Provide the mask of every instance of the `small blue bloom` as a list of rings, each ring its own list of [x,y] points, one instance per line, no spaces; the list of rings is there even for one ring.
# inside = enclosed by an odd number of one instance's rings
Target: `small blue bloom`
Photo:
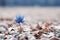
[[[17,15],[15,20],[17,24],[18,23],[24,23],[24,16],[20,15]]]

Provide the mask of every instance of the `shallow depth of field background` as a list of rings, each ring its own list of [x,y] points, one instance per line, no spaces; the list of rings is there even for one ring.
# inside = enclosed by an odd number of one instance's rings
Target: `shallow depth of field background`
[[[34,20],[43,19],[43,20],[50,19],[59,19],[60,17],[60,0],[0,0],[0,17],[16,17],[14,16],[20,14],[25,16],[26,18],[27,16],[29,20],[30,18]]]

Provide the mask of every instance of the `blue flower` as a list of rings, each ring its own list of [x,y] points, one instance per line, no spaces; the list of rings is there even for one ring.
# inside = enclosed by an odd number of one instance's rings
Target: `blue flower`
[[[15,20],[17,24],[18,23],[24,23],[24,16],[20,15],[17,15]]]

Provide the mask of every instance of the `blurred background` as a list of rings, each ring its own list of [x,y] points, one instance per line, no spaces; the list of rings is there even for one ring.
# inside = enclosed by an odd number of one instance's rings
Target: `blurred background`
[[[0,6],[36,6],[34,5],[41,6],[60,6],[60,0],[0,0]]]
[[[49,19],[60,19],[60,0],[0,0],[0,16],[3,17],[1,16],[6,17],[15,17],[15,15],[20,14],[25,16],[26,17],[36,19],[44,19],[42,20]]]

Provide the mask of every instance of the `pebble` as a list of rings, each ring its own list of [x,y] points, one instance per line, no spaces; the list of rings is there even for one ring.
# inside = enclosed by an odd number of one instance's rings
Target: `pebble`
[[[19,40],[60,40],[60,24],[59,25],[54,24],[54,22],[51,23],[50,21],[47,21],[46,23],[41,21],[39,23],[31,23],[32,22],[28,23],[25,21],[25,23],[22,22],[24,18],[24,16],[20,16],[20,15],[16,17],[16,20],[15,21],[16,23],[14,25],[13,20],[12,21],[9,20],[9,22],[6,21],[5,19],[4,22],[1,21],[0,23],[0,38],[1,40],[18,40],[19,39]],[[20,23],[22,23],[21,25]],[[6,30],[7,27],[7,30]],[[18,19],[20,19],[18,20]],[[31,20],[29,19],[29,20]],[[25,23],[27,23],[25,24]]]

